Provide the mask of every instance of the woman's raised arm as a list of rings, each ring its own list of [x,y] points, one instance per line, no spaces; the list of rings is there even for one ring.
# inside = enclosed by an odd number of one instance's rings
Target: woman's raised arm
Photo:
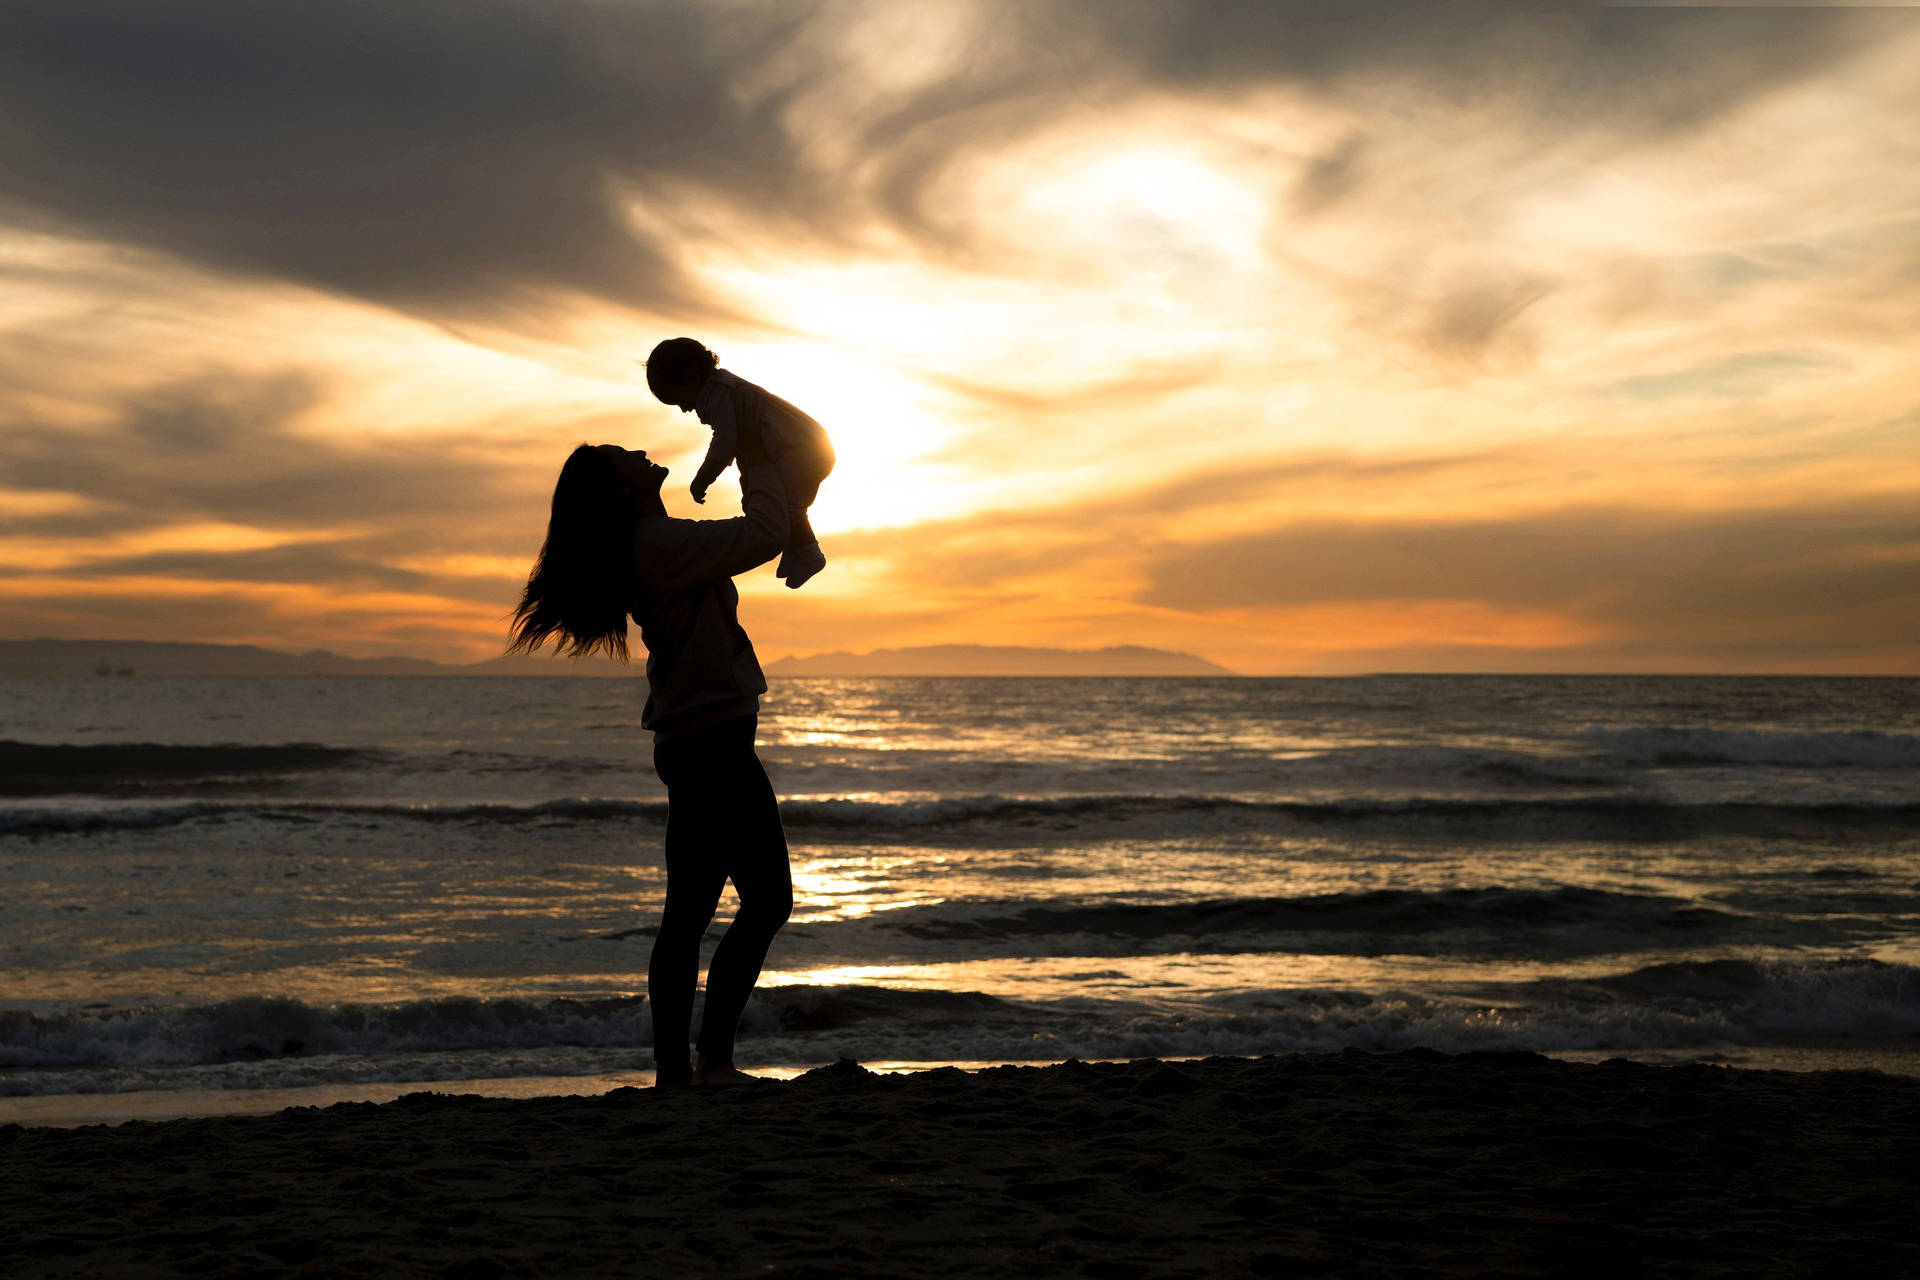
[[[641,518],[635,528],[635,572],[647,592],[667,596],[742,574],[779,555],[789,538],[786,493],[777,468],[767,460],[757,423],[741,423],[738,432],[738,459],[742,488],[743,516],[716,520]]]

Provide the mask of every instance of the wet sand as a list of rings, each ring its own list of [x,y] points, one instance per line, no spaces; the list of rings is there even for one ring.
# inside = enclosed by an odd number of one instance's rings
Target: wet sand
[[[476,1277],[606,1275],[851,1277],[1392,1275],[1920,1276],[1920,1080],[1867,1072],[1789,1073],[1418,1052],[1149,1062],[873,1075],[849,1064],[725,1091],[620,1089],[602,1096],[518,1100],[416,1093],[393,1102],[81,1129],[0,1127],[0,1271],[10,1276],[311,1274]]]

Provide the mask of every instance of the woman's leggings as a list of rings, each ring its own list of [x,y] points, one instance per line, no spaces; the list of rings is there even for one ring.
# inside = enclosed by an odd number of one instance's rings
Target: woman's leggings
[[[753,748],[757,718],[748,715],[657,744],[654,749],[654,768],[669,791],[665,844],[667,887],[662,919],[650,959],[648,986],[657,1070],[664,1079],[683,1078],[690,1073],[688,1043],[701,943],[728,878],[734,883],[740,906],[711,959],[699,1045],[700,1053],[714,1063],[731,1064],[735,1031],[773,938],[787,920],[793,907],[788,851],[773,789]]]

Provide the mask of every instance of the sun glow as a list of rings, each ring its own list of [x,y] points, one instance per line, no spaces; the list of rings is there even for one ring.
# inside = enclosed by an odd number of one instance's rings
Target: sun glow
[[[837,457],[835,469],[820,491],[811,519],[820,532],[908,523],[953,512],[960,507],[951,466],[927,460],[953,437],[952,426],[939,415],[935,395],[891,363],[860,346],[811,340],[777,342],[727,341],[710,338],[725,366],[794,404],[820,421],[832,439]],[[821,288],[814,314],[824,328],[855,307],[830,288]]]
[[[693,5],[668,108],[659,76],[553,83],[502,117],[436,118],[436,145],[404,156],[436,190],[497,194],[420,211],[386,176],[414,126],[409,95],[359,103],[386,127],[364,131],[291,92],[273,179],[243,154],[199,153],[192,182],[155,206],[149,113],[49,169],[61,200],[0,174],[27,216],[0,227],[0,534],[0,628],[12,634],[216,636],[287,648],[489,657],[544,532],[558,466],[579,440],[641,446],[673,468],[664,497],[673,516],[721,520],[741,510],[731,468],[703,507],[686,490],[709,433],[649,394],[635,359],[679,332],[825,424],[838,456],[812,511],[830,566],[795,593],[765,570],[741,577],[744,622],[765,656],[942,644],[1168,647],[1259,674],[1439,667],[1911,667],[1919,391],[1912,354],[1920,24],[1839,12],[1804,49],[1758,59],[1747,15],[1691,50],[1581,38],[1582,17],[1495,19],[1493,44],[1381,40],[1368,24],[1318,24],[1263,52],[1264,23],[1205,23],[1109,44],[1133,18],[934,2],[814,7],[757,43],[748,7]],[[1492,581],[1480,555],[1431,556],[1410,540],[1418,527],[1514,558],[1514,581]],[[1645,584],[1711,550],[1713,592],[1657,597]],[[51,79],[43,122],[23,96],[20,138],[60,135]],[[314,218],[312,196],[338,178],[356,216]],[[1342,546],[1353,572],[1305,574]]]

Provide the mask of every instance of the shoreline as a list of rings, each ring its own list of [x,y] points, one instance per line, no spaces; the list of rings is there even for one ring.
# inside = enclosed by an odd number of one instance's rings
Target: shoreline
[[[526,1100],[591,1097],[626,1088],[646,1089],[652,1086],[651,1064],[622,1070],[564,1074],[417,1077],[387,1080],[360,1080],[249,1088],[185,1088],[0,1095],[0,1125],[66,1129],[140,1121],[152,1123],[228,1116],[263,1117],[291,1108],[327,1107],[336,1104],[385,1104],[416,1093]],[[1910,1036],[1873,1044],[1808,1037],[1808,1044],[1701,1048],[1557,1050],[1532,1055],[1566,1063],[1592,1065],[1620,1061],[1655,1067],[1704,1066],[1741,1071],[1798,1074],[1863,1071],[1920,1080],[1920,1043]],[[1169,1055],[1160,1057],[1013,1061],[1003,1060],[867,1060],[861,1068],[879,1075],[907,1075],[947,1069],[975,1073],[1001,1068],[1045,1069],[1076,1060],[1108,1067],[1143,1062],[1187,1063],[1208,1060],[1204,1055]],[[790,1081],[831,1064],[813,1063],[747,1063],[748,1073],[770,1081]],[[1446,1052],[1412,1048],[1408,1050],[1352,1050],[1365,1053]],[[1308,1057],[1340,1052],[1329,1050],[1265,1056]],[[1490,1050],[1485,1052],[1529,1055],[1534,1051]]]
[[[230,1116],[266,1116],[290,1108],[352,1103],[385,1104],[415,1092],[515,1099],[567,1098],[598,1095],[622,1088],[649,1088],[653,1081],[651,1063],[622,1070],[569,1073],[415,1077],[243,1088],[193,1087],[59,1093],[0,1095],[0,1126],[66,1128]],[[1790,1045],[1556,1050],[1488,1050],[1479,1052],[1530,1054],[1567,1063],[1594,1065],[1619,1060],[1651,1067],[1706,1066],[1736,1070],[1804,1074],[1843,1071],[1865,1071],[1920,1080],[1920,1037],[1893,1037],[1873,1043],[1851,1038],[1808,1036],[1803,1043]],[[880,1075],[902,1075],[949,1069],[974,1073],[999,1068],[1042,1069],[1077,1060],[1107,1066],[1142,1061],[1185,1063],[1206,1060],[1204,1054],[1102,1059],[865,1060],[861,1067]],[[762,1079],[787,1082],[828,1065],[818,1062],[758,1063],[748,1060],[744,1069]],[[1342,1051],[1329,1049],[1268,1056],[1324,1056]],[[1359,1052],[1475,1052],[1417,1049],[1355,1050]]]
[[[602,1096],[516,1099],[412,1093],[392,1102],[84,1129],[0,1128],[0,1155],[12,1173],[0,1204],[11,1276],[99,1273],[242,1275],[304,1266],[330,1274],[506,1276],[656,1274],[946,1277],[1013,1273],[1100,1276],[1663,1274],[1708,1276],[1914,1273],[1920,1262],[1909,1213],[1920,1179],[1910,1157],[1920,1133],[1920,1080],[1871,1072],[1791,1073],[1629,1063],[1574,1064],[1529,1054],[1366,1053],[927,1071],[886,1077],[845,1062],[786,1081],[708,1090],[620,1089]]]

